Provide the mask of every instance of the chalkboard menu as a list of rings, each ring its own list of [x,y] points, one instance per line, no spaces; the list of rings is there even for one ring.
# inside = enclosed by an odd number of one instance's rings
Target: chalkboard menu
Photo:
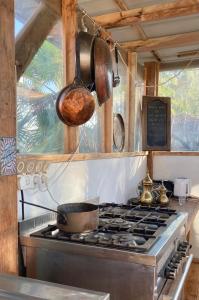
[[[166,97],[143,96],[143,107],[142,111],[143,111],[142,117],[143,145],[143,150],[170,150],[171,124],[171,103],[170,98]]]

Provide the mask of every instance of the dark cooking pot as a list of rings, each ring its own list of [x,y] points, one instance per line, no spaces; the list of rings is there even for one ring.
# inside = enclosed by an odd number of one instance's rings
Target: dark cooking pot
[[[98,206],[90,203],[72,203],[59,205],[56,210],[51,209],[37,204],[19,200],[21,201],[20,202],[36,207],[37,207],[53,212],[57,214],[57,227],[61,230],[65,232],[76,233],[86,232],[96,230],[99,224],[99,215]]]

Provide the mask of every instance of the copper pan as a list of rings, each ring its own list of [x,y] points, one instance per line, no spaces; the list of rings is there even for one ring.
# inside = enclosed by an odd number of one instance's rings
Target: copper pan
[[[47,207],[25,201],[20,200],[20,202],[49,211],[53,212],[57,214],[57,227],[61,230],[65,232],[74,233],[88,232],[91,231],[96,230],[99,224],[99,210],[97,205],[89,203],[70,203],[66,204],[58,205],[57,210],[51,209]]]
[[[102,38],[96,37],[94,43],[94,53],[95,75],[95,86],[99,105],[101,105],[105,102],[110,98],[112,94],[113,82],[113,75],[112,60],[111,53],[109,47],[109,46],[106,41],[105,42]]]
[[[74,83],[66,87],[62,90],[58,96],[56,103],[56,108],[57,114],[61,121],[65,124],[69,126],[77,126],[81,125],[85,123],[90,119],[94,112],[95,108],[95,102],[94,98],[88,89],[84,87],[78,79],[75,79]]]

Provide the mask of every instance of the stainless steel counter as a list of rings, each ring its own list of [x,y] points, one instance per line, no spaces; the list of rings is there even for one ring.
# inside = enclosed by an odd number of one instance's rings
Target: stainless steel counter
[[[6,299],[15,300],[23,299],[29,300],[44,299],[49,300],[53,299],[60,300],[70,299],[71,300],[110,300],[109,295],[105,293],[86,290],[64,285],[56,284],[48,282],[37,280],[21,277],[10,275],[4,274],[0,274],[0,300],[8,300]]]

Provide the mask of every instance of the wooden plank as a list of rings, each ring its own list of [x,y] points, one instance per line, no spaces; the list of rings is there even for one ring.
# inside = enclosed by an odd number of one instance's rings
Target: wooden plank
[[[158,91],[159,73],[159,63],[153,62],[148,62],[144,64],[144,68],[145,84],[145,94],[148,96],[156,96],[158,95]]]
[[[153,179],[153,151],[149,151],[147,158],[147,168],[149,172],[151,179]]]
[[[124,10],[119,13],[111,13],[99,16],[94,17],[94,19],[97,23],[105,28],[110,28],[128,26],[137,23],[141,23],[153,21],[158,21],[166,19],[179,17],[186,16],[194,14],[199,13],[199,0],[182,0],[180,1],[175,1],[171,3],[157,4],[142,8],[137,8],[129,10]],[[122,4],[122,9],[125,8]]]
[[[128,157],[147,156],[149,152],[145,151],[140,151],[142,152],[122,152],[102,153],[87,153],[75,154],[74,156],[71,154],[43,155],[19,155],[17,160],[19,161],[17,162],[24,161],[47,161],[51,163],[52,162],[66,162],[72,159],[72,161],[94,160],[103,159],[108,159],[117,158]]]
[[[144,41],[142,40],[138,40],[120,43],[121,46],[125,49],[126,49],[137,52],[146,52],[159,49],[172,48],[189,45],[197,44],[199,41],[199,31],[195,31],[197,32],[192,32],[161,37],[153,38],[148,39]]]
[[[58,12],[61,8],[61,0],[56,0],[57,7],[55,11],[53,4],[55,1],[50,4],[45,5],[48,2],[43,2],[39,4],[37,9],[26,25],[24,27],[17,36],[16,41],[16,55],[17,77],[18,81],[22,75],[29,64],[30,63],[50,31],[60,16]]]
[[[135,27],[138,32],[141,38],[144,40],[148,39],[148,38],[145,32],[142,27],[139,23],[132,25],[129,25],[132,27],[133,31]],[[122,12],[122,10],[126,11],[128,10],[128,6],[126,4],[124,0],[114,0],[114,1]],[[161,61],[161,60],[157,52],[153,51],[151,51],[152,55],[154,56],[157,61]]]
[[[181,151],[154,151],[154,156],[199,156],[199,152],[183,151],[185,152]]]
[[[129,142],[128,141],[129,149],[128,147],[129,151],[130,151],[134,150],[135,146],[135,117],[136,93],[136,88],[134,83],[137,76],[137,53],[133,53],[129,52],[128,55],[128,62],[129,74],[128,72],[129,82],[128,86],[129,88],[129,122],[128,120],[129,126],[129,132],[128,136]]]
[[[178,61],[166,63],[160,63],[160,71],[167,71],[179,69],[182,69],[187,68],[185,69],[199,67],[199,59],[197,58],[191,58],[188,60]]]
[[[14,19],[14,1],[12,0],[7,1],[3,0],[0,0],[0,56],[0,64],[1,68],[0,77],[0,137],[16,137],[16,92],[15,69],[15,58]],[[17,208],[17,192],[16,175],[11,176],[0,176],[0,272],[3,272],[17,274],[18,268],[17,264],[18,256],[18,231]]]
[[[187,279],[185,283],[184,292],[184,300],[199,300],[199,266],[198,262],[193,261],[188,275]]]
[[[155,62],[148,62],[150,63],[145,63],[144,67],[145,93],[148,96],[156,96],[158,95],[158,91],[159,71],[159,63]],[[149,151],[149,153],[147,157],[147,167],[149,171],[149,173],[152,179],[153,179],[153,152],[151,151]],[[142,135],[143,137],[146,136],[146,129],[144,125],[143,118],[142,116]]]
[[[62,0],[62,13],[63,35],[63,42],[64,54],[65,62],[64,60],[65,78],[65,82],[66,86],[72,83],[75,77],[75,71],[76,67],[75,63],[76,59],[76,43],[77,21],[77,15],[76,10],[77,0]],[[78,128],[74,127],[65,126],[65,133],[64,138],[65,136],[64,145],[65,153],[69,152],[69,153],[73,152],[77,150],[78,142]]]
[[[113,151],[113,96],[111,96],[111,97],[106,103],[105,101],[104,108],[104,127],[105,145],[105,152],[109,153]]]

